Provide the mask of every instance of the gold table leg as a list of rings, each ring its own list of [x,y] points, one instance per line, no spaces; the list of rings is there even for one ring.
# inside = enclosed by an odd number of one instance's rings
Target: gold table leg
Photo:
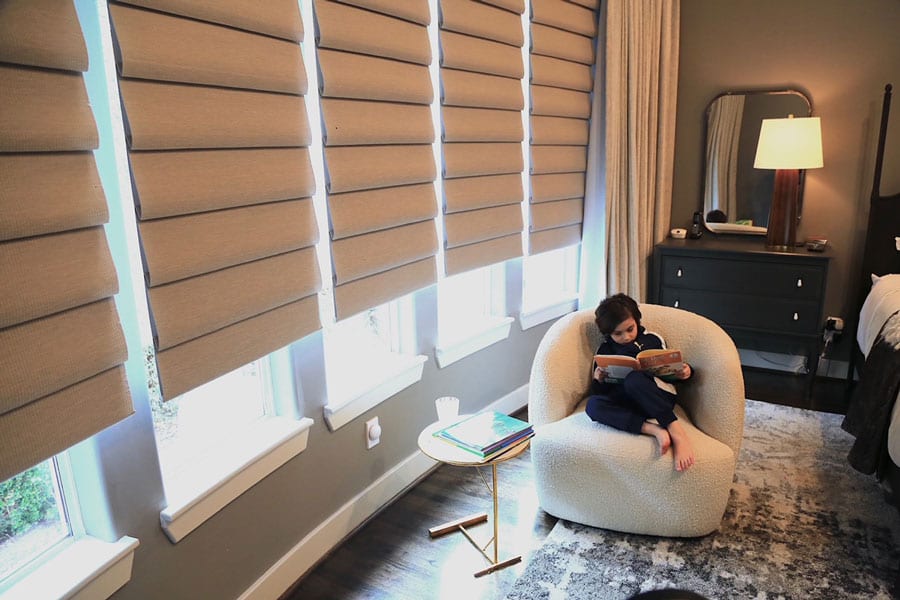
[[[493,504],[493,537],[484,547],[480,546],[468,531],[466,527],[487,521],[487,513],[478,513],[439,525],[429,529],[429,536],[433,538],[449,533],[457,531],[461,532],[469,541],[485,558],[490,564],[487,568],[477,571],[473,576],[480,577],[518,563],[523,559],[520,555],[501,561],[499,559],[499,504],[497,486],[497,465],[492,462],[492,484],[491,488]],[[493,544],[493,558],[484,550]]]

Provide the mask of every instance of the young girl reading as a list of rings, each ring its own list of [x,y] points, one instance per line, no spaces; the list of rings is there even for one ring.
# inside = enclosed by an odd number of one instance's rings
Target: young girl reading
[[[675,388],[672,384],[642,371],[634,370],[627,375],[622,383],[607,382],[604,370],[594,364],[592,385],[585,410],[592,420],[621,430],[655,437],[660,447],[660,455],[665,455],[672,447],[676,471],[683,471],[694,465],[694,451],[684,429],[673,411],[677,398]],[[658,334],[646,331],[641,325],[641,314],[636,301],[624,294],[616,294],[602,301],[595,312],[595,320],[605,339],[595,354],[614,354],[635,357],[641,350],[666,348],[665,341]],[[675,379],[684,380],[691,378],[692,368],[685,362],[681,370],[673,375]]]

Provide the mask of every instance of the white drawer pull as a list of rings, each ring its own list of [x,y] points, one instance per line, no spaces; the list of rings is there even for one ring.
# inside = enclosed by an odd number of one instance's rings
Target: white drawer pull
[[[794,321],[798,321],[799,320],[799,316],[797,312],[794,312],[793,315],[793,319]]]
[[[680,303],[680,301],[676,299],[673,306],[677,308],[679,307]]]
[[[802,278],[798,278],[797,280],[796,287],[798,288],[802,288],[803,286],[803,282]]]
[[[676,273],[676,277],[680,278],[684,275],[683,274],[682,268],[678,268]]]

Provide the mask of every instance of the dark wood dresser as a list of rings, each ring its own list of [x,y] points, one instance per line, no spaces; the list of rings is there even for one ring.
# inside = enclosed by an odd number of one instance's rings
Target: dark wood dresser
[[[830,258],[829,252],[811,252],[802,247],[791,251],[772,251],[765,248],[764,239],[755,237],[718,237],[707,234],[703,238],[682,240],[668,239],[655,247],[652,269],[651,302],[677,307],[703,315],[717,322],[729,333],[739,348],[793,354],[806,354],[808,373],[814,378],[818,362],[824,323],[823,308],[827,275]]]

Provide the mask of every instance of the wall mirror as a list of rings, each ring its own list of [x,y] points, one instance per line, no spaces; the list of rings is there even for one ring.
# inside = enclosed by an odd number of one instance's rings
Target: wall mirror
[[[705,116],[706,134],[703,205],[704,221],[707,229],[714,232],[765,235],[774,184],[774,170],[753,168],[762,118],[811,117],[811,102],[807,96],[796,90],[758,91],[726,91],[715,97],[707,107]],[[803,178],[801,174],[800,188],[801,210]]]

